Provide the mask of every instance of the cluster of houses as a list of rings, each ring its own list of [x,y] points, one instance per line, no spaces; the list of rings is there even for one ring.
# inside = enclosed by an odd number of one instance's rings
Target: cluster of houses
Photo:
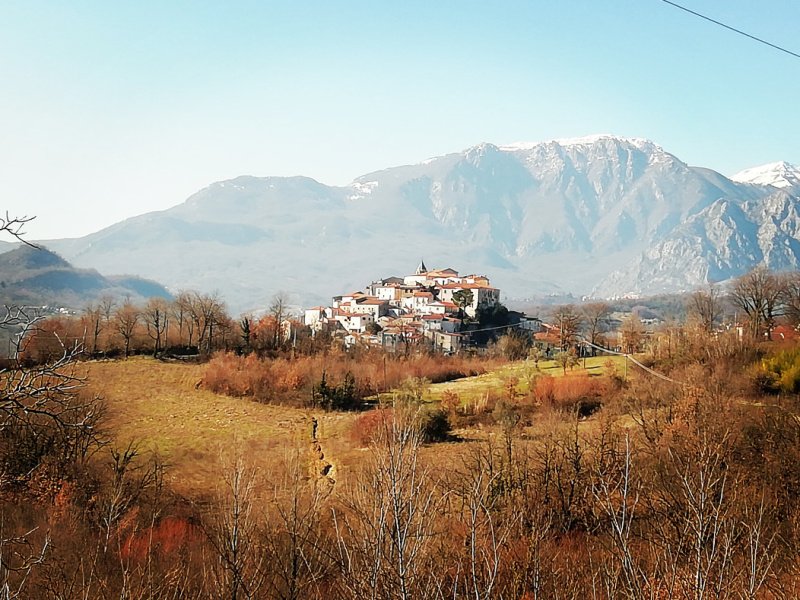
[[[314,334],[323,331],[342,336],[346,345],[378,345],[390,350],[397,350],[409,344],[426,343],[432,347],[446,353],[459,351],[468,337],[468,333],[462,330],[464,316],[475,317],[480,308],[496,306],[500,300],[500,290],[491,286],[488,278],[481,275],[461,275],[451,268],[428,270],[422,260],[414,274],[403,277],[391,277],[372,282],[365,290],[334,297],[330,307],[318,306],[305,310],[304,322]]]

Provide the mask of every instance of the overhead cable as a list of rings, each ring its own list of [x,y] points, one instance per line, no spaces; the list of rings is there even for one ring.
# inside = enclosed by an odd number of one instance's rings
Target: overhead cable
[[[661,0],[665,3],[693,15],[755,41],[768,46],[772,48],[790,55],[796,58],[800,58],[800,54],[794,52],[783,47],[728,25],[722,22],[697,12],[670,0]]]

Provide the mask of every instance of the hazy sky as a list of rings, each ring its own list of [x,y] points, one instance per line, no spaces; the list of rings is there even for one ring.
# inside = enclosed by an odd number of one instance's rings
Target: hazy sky
[[[486,141],[500,144],[602,133],[651,138],[684,161],[730,174],[746,167],[783,159],[800,164],[800,60],[721,29],[656,0],[592,0],[333,2],[22,1],[0,0],[0,210],[38,216],[27,229],[33,238],[85,235],[129,216],[171,207],[211,182],[240,175],[306,175],[328,184],[345,184],[367,171],[416,162]],[[682,0],[685,5],[800,53],[800,3],[796,0]]]

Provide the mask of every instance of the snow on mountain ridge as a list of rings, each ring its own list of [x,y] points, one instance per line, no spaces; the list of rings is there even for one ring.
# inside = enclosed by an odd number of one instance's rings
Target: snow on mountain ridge
[[[785,161],[779,161],[745,169],[731,176],[730,180],[741,183],[751,183],[761,185],[770,185],[780,189],[800,186],[800,168],[797,167]]]
[[[558,138],[535,142],[515,142],[498,146],[499,149],[505,151],[529,151],[541,146],[545,146],[551,144],[556,144],[563,147],[592,145],[601,142],[624,142],[632,145],[640,149],[650,149],[663,150],[662,148],[650,140],[644,138],[617,136],[610,134],[594,134],[585,136],[572,138]]]

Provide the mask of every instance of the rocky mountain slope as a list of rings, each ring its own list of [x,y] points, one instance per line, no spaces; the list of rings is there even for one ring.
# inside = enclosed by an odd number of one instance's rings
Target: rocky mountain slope
[[[639,295],[690,290],[705,283],[723,282],[746,273],[757,265],[765,265],[776,271],[800,269],[800,187],[791,183],[791,166],[783,162],[745,171],[755,181],[771,181],[763,187],[770,192],[766,196],[742,201],[736,197],[723,197],[690,218],[651,246],[626,267],[611,274],[594,289],[593,294],[599,296]]]
[[[171,209],[135,217],[83,238],[45,242],[77,265],[106,271],[129,272],[168,282],[172,289],[188,288],[220,292],[235,311],[259,308],[278,290],[289,293],[296,303],[316,303],[336,294],[360,288],[373,278],[408,273],[424,257],[428,265],[488,274],[509,298],[561,292],[589,293],[592,288],[607,296],[665,287],[686,288],[700,283],[703,277],[720,277],[777,253],[765,251],[771,231],[777,244],[792,234],[782,222],[771,228],[763,220],[782,202],[788,209],[798,201],[793,185],[784,186],[782,200],[774,199],[778,188],[743,176],[736,182],[708,169],[691,167],[649,140],[604,136],[506,146],[484,144],[412,165],[392,168],[359,177],[347,187],[330,187],[307,178],[243,177],[213,184]],[[712,271],[703,267],[718,251],[731,254]],[[714,223],[724,216],[733,234],[725,237]],[[798,265],[798,255],[791,250],[783,256],[785,265]],[[669,260],[670,251],[684,261]]]

